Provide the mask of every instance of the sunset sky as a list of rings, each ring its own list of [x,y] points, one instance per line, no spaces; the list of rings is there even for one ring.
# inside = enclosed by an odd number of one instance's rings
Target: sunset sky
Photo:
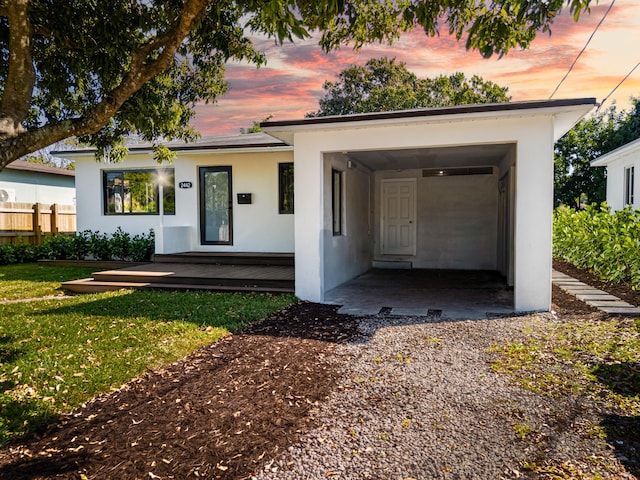
[[[593,5],[590,15],[584,14],[576,24],[567,12],[555,20],[551,35],[540,33],[528,51],[513,50],[503,58],[483,59],[478,52],[464,50],[464,40],[459,43],[447,35],[428,39],[420,29],[404,34],[401,40],[390,46],[377,44],[363,48],[357,53],[347,47],[326,55],[317,44],[317,39],[276,46],[272,40],[257,40],[256,45],[267,54],[267,65],[259,69],[249,65],[228,64],[226,77],[230,84],[230,91],[216,104],[198,106],[196,118],[191,122],[203,135],[232,134],[270,115],[276,120],[303,118],[304,114],[318,109],[318,100],[323,94],[322,85],[325,80],[333,80],[340,71],[352,64],[364,64],[369,58],[387,56],[406,63],[408,69],[421,77],[430,77],[462,71],[469,77],[475,74],[509,88],[513,101],[548,99],[610,5],[610,0]],[[553,98],[595,97],[599,103],[640,60],[640,2],[636,0],[618,0],[569,76]],[[640,66],[602,107],[608,107],[614,99],[620,108],[628,108],[630,95],[640,96]]]

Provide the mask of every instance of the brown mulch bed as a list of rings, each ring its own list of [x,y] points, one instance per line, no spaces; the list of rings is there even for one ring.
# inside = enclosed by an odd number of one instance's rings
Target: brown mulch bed
[[[553,268],[561,272],[571,276],[585,283],[594,287],[605,291],[620,298],[625,301],[636,306],[640,306],[640,291],[634,290],[625,285],[617,284],[605,281],[588,271],[578,268],[571,264],[560,260],[553,260]]]
[[[258,469],[263,461],[283,451],[314,426],[309,414],[311,409],[329,395],[335,387],[338,374],[337,364],[331,361],[337,343],[348,341],[357,335],[356,321],[351,317],[337,314],[334,306],[301,302],[249,327],[242,332],[200,349],[184,359],[161,370],[147,373],[115,392],[99,397],[45,431],[21,440],[0,451],[0,478],[31,480],[49,478],[76,479],[190,479],[195,478],[236,479],[247,478]],[[555,287],[553,293],[554,309],[560,314],[593,314],[592,308]],[[554,264],[555,268],[578,278],[582,278],[562,265]]]
[[[353,318],[336,314],[336,307],[309,303],[299,303],[247,328],[242,332],[200,349],[181,361],[162,370],[146,374],[113,393],[99,397],[45,432],[14,444],[0,452],[0,478],[15,479],[66,478],[110,479],[203,478],[237,479],[249,476],[255,471],[262,458],[268,458],[295,442],[300,435],[312,427],[308,414],[311,408],[330,394],[335,383],[337,368],[330,360],[336,343],[348,340],[356,334],[357,328]]]
[[[552,310],[562,317],[577,315],[585,315],[600,312],[597,308],[593,307],[578,299],[573,295],[566,292],[556,285],[552,285]]]

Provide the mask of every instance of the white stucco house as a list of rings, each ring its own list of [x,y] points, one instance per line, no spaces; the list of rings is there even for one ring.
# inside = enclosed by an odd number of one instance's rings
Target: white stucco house
[[[612,211],[620,210],[629,205],[636,209],[640,209],[640,198],[635,190],[635,174],[636,170],[640,173],[640,138],[620,147],[598,158],[591,162],[591,167],[605,167],[607,172],[606,197],[606,201]]]
[[[323,302],[326,292],[381,263],[396,264],[416,268],[500,271],[514,289],[515,311],[549,310],[551,298],[553,179],[553,146],[555,141],[596,105],[595,98],[474,105],[269,122],[263,124],[263,133],[202,139],[192,144],[167,144],[178,153],[174,164],[160,166],[153,161],[148,146],[132,147],[125,162],[118,164],[96,162],[92,149],[58,153],[76,161],[78,230],[113,231],[119,226],[133,234],[156,230],[156,252],[289,252],[295,254],[295,293],[301,299]]]
[[[75,205],[75,171],[29,162],[22,160],[16,160],[0,171],[0,202],[37,203],[71,205]]]

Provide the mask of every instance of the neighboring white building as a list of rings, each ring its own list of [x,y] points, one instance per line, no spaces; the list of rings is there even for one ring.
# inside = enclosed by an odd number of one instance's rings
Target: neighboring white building
[[[75,171],[28,162],[23,160],[17,160],[5,166],[0,172],[0,202],[37,203],[75,205]]]
[[[324,301],[326,292],[370,269],[376,262],[397,262],[417,268],[500,271],[514,289],[515,311],[549,310],[551,301],[553,178],[553,144],[596,105],[595,98],[474,105],[269,122],[262,125],[265,133],[203,139],[193,144],[167,144],[178,154],[174,164],[157,166],[148,147],[133,147],[123,164],[97,163],[91,150],[56,153],[76,161],[78,230],[114,231],[118,226],[134,234],[156,229],[156,252],[295,252],[296,296],[309,301]],[[164,213],[156,200],[164,196]],[[163,177],[162,193],[158,185]]]
[[[623,209],[626,205],[630,205],[635,209],[640,208],[640,192],[637,185],[638,181],[636,175],[640,175],[640,138],[616,149],[602,156],[591,162],[591,167],[605,167],[607,172],[606,199],[608,205],[614,211]]]

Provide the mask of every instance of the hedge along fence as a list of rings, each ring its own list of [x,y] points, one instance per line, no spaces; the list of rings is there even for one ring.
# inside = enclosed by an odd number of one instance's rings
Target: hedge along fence
[[[39,260],[94,260],[109,261],[113,260],[139,262],[150,260],[155,248],[155,240],[153,230],[147,235],[137,235],[133,236],[119,228],[112,234],[88,231],[70,234],[45,235],[40,245],[34,245],[24,242],[0,245],[0,265],[33,262]]]
[[[633,289],[640,289],[640,210],[635,211],[630,207],[612,213],[604,202],[601,206],[593,205],[577,211],[567,207],[558,207],[554,213],[554,233],[553,250],[554,258],[565,260],[580,268],[588,269],[606,281],[629,284]]]

